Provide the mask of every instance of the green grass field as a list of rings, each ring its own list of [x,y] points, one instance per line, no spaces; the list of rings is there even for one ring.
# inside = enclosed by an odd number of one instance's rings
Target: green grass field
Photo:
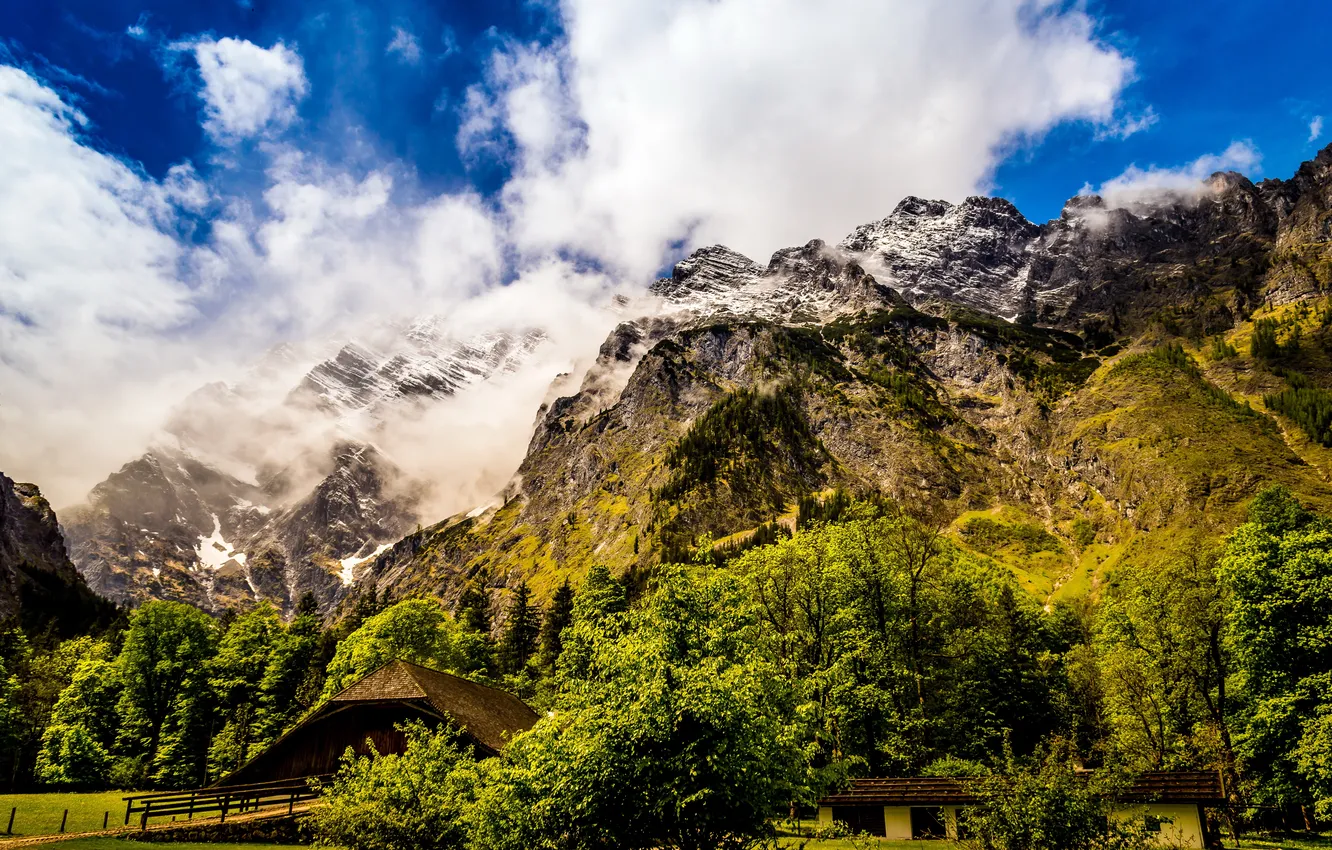
[[[931,846],[942,849],[964,846],[951,842],[893,841],[882,839],[831,839],[827,840],[805,839],[788,836],[779,839],[778,846],[792,850],[803,847],[807,850],[928,850]],[[1332,838],[1290,839],[1268,839],[1242,838],[1238,850],[1332,850]],[[1227,840],[1223,846],[1229,850],[1235,846]],[[113,848],[90,848],[90,850],[113,850]]]
[[[807,839],[791,837],[778,839],[778,847],[795,849],[803,846],[807,850],[919,850],[937,845],[941,849],[961,846],[953,842],[937,842],[933,844],[920,841],[891,841],[884,839]]]
[[[148,850],[161,847],[165,850],[280,850],[287,850],[290,845],[280,845],[253,843],[196,843],[174,842],[132,842],[121,839],[105,837],[93,837],[67,840],[38,845],[48,847],[52,850]]]
[[[104,813],[110,812],[109,825],[114,827],[123,824],[125,804],[122,798],[129,792],[116,791],[99,793],[57,793],[0,795],[0,834],[8,821],[11,809],[16,808],[13,831],[15,835],[41,835],[58,833],[63,811],[69,809],[65,831],[70,833],[101,830]]]
[[[1309,838],[1273,839],[1242,837],[1238,850],[1329,850],[1332,846],[1332,836],[1325,836],[1320,838]],[[1225,841],[1225,847],[1231,847],[1230,841]]]

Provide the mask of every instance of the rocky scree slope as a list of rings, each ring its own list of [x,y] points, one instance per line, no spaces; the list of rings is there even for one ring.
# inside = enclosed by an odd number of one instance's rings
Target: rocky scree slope
[[[1097,197],[1074,197],[1058,220],[1036,227],[1001,199],[971,198],[958,205],[908,198],[886,219],[859,228],[835,247],[816,242],[779,252],[765,268],[722,246],[698,250],[653,287],[663,306],[653,316],[619,325],[577,391],[543,408],[527,457],[497,502],[408,536],[372,562],[362,582],[402,593],[425,592],[454,600],[468,581],[500,588],[526,579],[542,593],[597,560],[631,573],[688,553],[703,539],[739,543],[759,525],[789,515],[800,496],[840,488],[947,502],[959,516],[953,530],[960,542],[1012,569],[1029,589],[1044,596],[1084,590],[1126,559],[1160,557],[1179,541],[1219,536],[1241,516],[1245,501],[1268,483],[1285,483],[1307,500],[1332,507],[1326,468],[1311,462],[1290,428],[1235,382],[1235,373],[1260,373],[1280,385],[1272,364],[1237,349],[1227,366],[1209,360],[1203,342],[1216,336],[1245,345],[1254,319],[1277,305],[1321,297],[1328,286],[1330,147],[1289,181],[1252,182],[1237,174],[1216,174],[1194,193],[1117,206]]]

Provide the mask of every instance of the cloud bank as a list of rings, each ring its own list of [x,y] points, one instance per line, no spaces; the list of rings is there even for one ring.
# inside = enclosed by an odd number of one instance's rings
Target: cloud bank
[[[814,237],[839,238],[857,224],[883,216],[906,193],[955,199],[982,190],[1000,160],[1063,122],[1085,122],[1092,134],[1123,135],[1150,123],[1151,112],[1123,116],[1117,98],[1134,73],[1131,60],[1098,38],[1095,21],[1077,6],[1018,0],[924,4],[908,0],[832,0],[816,7],[798,0],[565,0],[558,8],[564,35],[549,46],[498,40],[481,78],[462,96],[460,131],[437,139],[478,168],[503,167],[504,187],[486,197],[471,188],[426,192],[407,163],[385,156],[345,164],[320,158],[319,132],[301,117],[312,90],[298,44],[200,35],[168,46],[194,59],[202,125],[213,145],[160,180],[97,148],[73,99],[27,70],[0,66],[0,296],[0,470],[41,483],[59,504],[77,500],[95,482],[141,451],[174,403],[203,381],[237,372],[277,341],[348,339],[376,318],[441,314],[469,331],[540,324],[554,337],[543,375],[513,379],[512,405],[487,397],[491,434],[432,443],[443,453],[418,462],[429,474],[485,484],[522,454],[540,387],[563,364],[594,355],[606,328],[609,293],[641,287],[663,263],[689,247],[722,241],[755,257]],[[469,432],[487,421],[481,407],[426,420],[432,433]],[[420,44],[404,26],[384,48],[405,63],[420,60]],[[231,179],[238,161],[260,184],[237,187]]]
[[[1151,205],[1182,198],[1199,198],[1208,190],[1205,180],[1217,171],[1253,172],[1261,162],[1261,155],[1250,141],[1233,141],[1224,151],[1216,154],[1206,154],[1182,166],[1164,168],[1153,165],[1144,170],[1133,164],[1119,175],[1103,183],[1095,192],[1103,198],[1108,208],[1129,208],[1140,205]],[[1092,192],[1089,184],[1082,189],[1084,194]]]

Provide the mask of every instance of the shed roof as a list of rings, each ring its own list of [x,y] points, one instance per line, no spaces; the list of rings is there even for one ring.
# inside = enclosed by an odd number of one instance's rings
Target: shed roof
[[[532,727],[538,721],[538,715],[522,701],[508,692],[453,675],[395,659],[345,688],[329,699],[328,709],[336,709],[350,704],[396,702],[426,703],[438,713],[448,717],[483,747],[497,753],[509,738]]]
[[[844,791],[826,796],[819,801],[819,805],[830,806],[881,805],[914,806],[969,805],[979,801],[976,777],[892,777],[857,779]],[[1224,801],[1219,773],[1213,772],[1157,771],[1140,774],[1130,787],[1115,797],[1118,802],[1139,802],[1219,803]]]

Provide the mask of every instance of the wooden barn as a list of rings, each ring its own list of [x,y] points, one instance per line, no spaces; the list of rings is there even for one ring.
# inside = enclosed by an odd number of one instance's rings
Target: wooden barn
[[[452,675],[402,661],[392,661],[344,689],[244,765],[216,784],[221,787],[264,783],[329,774],[337,770],[341,756],[349,746],[359,754],[367,754],[371,745],[381,754],[404,752],[405,736],[396,726],[415,719],[431,725],[446,722],[454,724],[480,756],[496,755],[509,738],[534,726],[539,716],[513,694]]]
[[[855,831],[897,840],[942,839],[958,840],[965,819],[959,819],[959,811],[978,802],[975,780],[963,777],[897,777],[853,780],[849,788],[819,800],[819,821],[827,827],[838,821]],[[1202,848],[1210,845],[1204,806],[1218,806],[1225,801],[1218,772],[1177,772],[1159,771],[1142,774],[1113,801],[1112,817],[1122,820],[1141,818],[1148,832],[1161,846]]]

